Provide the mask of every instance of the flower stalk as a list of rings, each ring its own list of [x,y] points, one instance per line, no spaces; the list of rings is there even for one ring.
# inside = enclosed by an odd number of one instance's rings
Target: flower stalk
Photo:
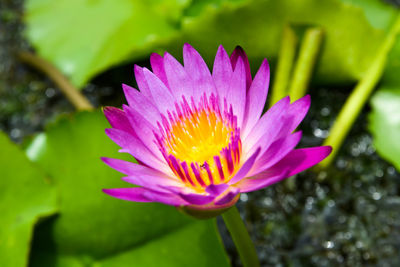
[[[304,96],[307,90],[307,87],[311,78],[315,63],[321,47],[323,35],[322,29],[317,27],[313,27],[306,31],[302,41],[298,58],[295,67],[292,79],[289,88],[289,94],[292,101],[297,100]]]
[[[51,64],[45,60],[29,52],[19,52],[17,56],[23,62],[32,66],[39,70],[45,74],[59,87],[61,91],[65,96],[77,110],[93,110],[94,108],[93,106],[84,95],[80,93],[78,89],[74,86],[71,83],[62,73]]]
[[[222,214],[222,217],[225,223],[228,230],[229,231],[234,242],[244,267],[259,267],[260,265],[254,245],[250,237],[245,225],[240,216],[240,214],[236,206],[232,206],[229,210]]]
[[[325,140],[324,145],[329,145],[333,147],[332,153],[317,166],[324,168],[328,167],[332,162],[355,121],[382,75],[386,64],[388,55],[391,50],[400,31],[400,14],[399,14],[387,36],[379,50],[379,51],[371,65],[363,77],[358,83],[344,105],[330,131],[329,137]]]
[[[298,39],[294,31],[290,25],[286,25],[284,29],[282,34],[282,38],[281,47],[279,53],[278,63],[273,86],[271,99],[270,106],[274,105],[274,104],[287,95],[287,88],[289,83],[290,77],[294,62],[295,58]]]

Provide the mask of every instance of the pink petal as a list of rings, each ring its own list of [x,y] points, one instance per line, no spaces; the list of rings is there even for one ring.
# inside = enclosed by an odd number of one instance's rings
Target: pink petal
[[[193,83],[196,87],[194,91],[194,98],[197,102],[205,92],[208,98],[213,92],[215,96],[217,94],[214,83],[210,72],[208,67],[201,56],[193,47],[186,43],[183,48],[184,67],[188,74],[191,76]]]
[[[134,131],[136,135],[142,142],[158,159],[163,160],[163,156],[160,151],[159,148],[155,142],[154,132],[158,132],[158,129],[144,117],[144,116],[134,109],[133,109],[128,106],[124,105],[123,107],[132,126],[135,126]],[[155,123],[157,122],[152,122]]]
[[[231,78],[228,94],[226,98],[228,105],[232,104],[233,109],[234,113],[237,117],[237,122],[239,127],[241,128],[243,121],[246,102],[246,78],[245,67],[242,59],[239,57],[237,65]]]
[[[135,89],[127,85],[123,84],[122,86],[129,105],[129,106],[133,108],[149,120],[155,127],[157,122],[157,121],[161,121],[160,113],[157,108],[152,102],[152,98],[147,98],[146,96]]]
[[[173,206],[183,206],[191,204],[181,198],[177,195],[169,193],[159,192],[149,190],[143,193],[143,195],[147,198],[154,202],[157,202]]]
[[[239,188],[241,193],[249,192],[258,190],[267,187],[284,179],[290,176],[288,175],[289,171],[287,170],[283,170],[279,172],[265,171],[261,173],[260,173],[254,177],[250,178],[244,179],[234,186]]]
[[[175,195],[168,193],[160,192],[147,189],[139,187],[135,187],[133,188],[123,188],[107,189],[103,189],[103,192],[114,197],[125,200],[137,202],[157,202],[162,203],[168,205],[176,206],[187,205],[187,202]]]
[[[184,186],[181,182],[168,177],[164,174],[159,174],[149,171],[148,172],[144,171],[139,172],[139,170],[137,173],[131,176],[123,177],[122,180],[135,185],[154,190],[161,191],[165,191],[167,190],[162,187],[165,186],[173,186],[180,187]]]
[[[120,151],[123,152],[129,153],[139,161],[155,169],[157,169],[168,174],[169,168],[164,161],[161,161],[151,152],[144,145],[138,138],[128,133],[118,129],[106,129],[105,131],[109,138],[122,148]]]
[[[174,110],[174,107],[175,99],[169,90],[161,80],[151,72],[148,69],[144,68],[143,72],[148,84],[154,103],[154,104],[160,112],[162,114],[167,114],[167,110]]]
[[[288,132],[290,133],[294,131],[298,126],[304,118],[308,111],[310,107],[311,101],[311,99],[309,95],[307,95],[299,99],[292,104],[290,105],[285,114],[285,116],[289,117],[290,119],[290,123],[288,126]]]
[[[150,202],[152,201],[142,195],[142,194],[148,190],[138,187],[136,188],[123,188],[105,189],[101,190],[105,193],[113,197],[124,200],[138,202]]]
[[[225,194],[219,199],[218,198],[215,202],[215,205],[224,205],[228,203],[234,199],[239,192],[240,191],[239,188],[233,187],[229,187],[229,188]]]
[[[183,98],[181,97],[185,95],[188,100],[193,94],[194,89],[193,88],[193,83],[190,77],[184,68],[173,56],[166,52],[164,62],[164,66],[167,78],[171,91],[177,100],[179,101]]]
[[[249,158],[241,167],[239,170],[235,175],[228,183],[230,185],[234,184],[238,182],[246,176],[253,166],[255,162],[257,157],[259,154],[261,149],[259,147]]]
[[[134,132],[128,120],[124,111],[120,109],[113,107],[105,107],[103,110],[104,113],[111,126],[114,128],[122,130],[129,133],[134,134]]]
[[[246,136],[248,131],[252,129],[255,124],[256,124],[262,113],[265,103],[268,91],[269,82],[270,78],[270,71],[269,66],[267,60],[264,60],[257,73],[249,89],[246,100],[246,107],[245,111],[246,117],[244,121],[244,135]]]
[[[118,159],[108,158],[103,157],[102,160],[109,166],[114,169],[129,176],[123,177],[122,180],[140,186],[148,188],[160,188],[160,186],[174,186],[179,187],[183,185],[181,181],[177,180],[174,176],[169,176],[166,174],[154,169],[149,167]]]
[[[291,152],[284,158],[276,164],[269,169],[276,171],[283,170],[288,168],[290,170],[287,176],[291,176],[311,167],[318,163],[327,157],[331,153],[332,149],[330,146],[319,146],[321,147],[316,147],[297,149]]]
[[[220,45],[217,52],[214,63],[212,76],[216,87],[219,98],[220,103],[220,107],[223,107],[223,99],[227,97],[230,87],[230,83],[233,72],[231,63],[228,55],[222,45]]]
[[[145,169],[143,168],[150,169],[150,168],[136,163],[125,161],[120,159],[116,159],[112,158],[102,157],[101,160],[106,164],[112,168],[126,175],[131,175],[137,172],[138,171]],[[154,169],[151,170],[155,171]]]
[[[211,202],[215,199],[216,195],[210,194],[200,194],[196,192],[192,189],[187,187],[165,186],[163,186],[164,189],[168,190],[172,193],[177,195],[181,198],[183,199],[190,204],[195,205],[203,205],[207,204]]]
[[[164,58],[158,54],[156,53],[152,53],[150,57],[150,62],[153,73],[168,87],[169,87],[167,78],[166,73],[164,67]]]
[[[224,192],[225,190],[229,188],[229,185],[225,184],[220,184],[216,185],[212,184],[206,187],[206,192],[212,195],[216,195],[217,196]]]
[[[288,136],[283,137],[279,139],[273,143],[269,147],[265,152],[265,153],[258,158],[255,164],[253,172],[248,175],[251,176],[260,172],[266,169],[275,164],[283,158],[290,152],[295,148],[300,141],[302,135],[301,131],[295,133]]]
[[[273,141],[275,141],[281,130],[286,122],[283,117],[289,105],[290,101],[289,97],[285,97],[279,101],[266,112],[253,128],[247,136],[243,134],[243,149],[246,154],[251,153],[251,151],[255,151],[256,147],[261,146],[264,154],[264,152]]]
[[[230,58],[230,59],[233,69],[235,69],[239,58],[241,58],[243,61],[245,66],[246,76],[246,86],[247,90],[250,88],[252,81],[251,71],[249,61],[247,56],[245,52],[242,47],[238,46],[237,46],[233,52]]]
[[[211,195],[201,195],[194,193],[187,193],[189,194],[183,193],[179,193],[178,195],[183,199],[190,204],[195,205],[205,205],[211,202],[215,199],[215,196]]]
[[[135,77],[137,83],[141,94],[147,98],[152,100],[152,96],[147,82],[144,75],[143,70],[144,68],[137,66],[139,65],[134,65],[134,69]]]

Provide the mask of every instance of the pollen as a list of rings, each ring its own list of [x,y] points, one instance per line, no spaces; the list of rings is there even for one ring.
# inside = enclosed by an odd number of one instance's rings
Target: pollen
[[[175,104],[175,110],[167,114],[159,124],[160,134],[156,134],[157,142],[159,147],[172,171],[182,182],[198,191],[204,191],[205,187],[211,184],[218,184],[228,182],[239,168],[241,151],[240,131],[237,127],[236,118],[233,113],[232,107],[228,108],[226,107],[221,111],[217,97],[212,95],[208,98],[204,95],[198,104],[192,99],[190,106],[184,97],[180,104]]]

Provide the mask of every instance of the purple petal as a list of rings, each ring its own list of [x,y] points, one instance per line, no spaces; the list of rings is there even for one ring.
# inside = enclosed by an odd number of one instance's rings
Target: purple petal
[[[304,118],[308,111],[310,107],[311,101],[311,99],[309,95],[307,95],[291,104],[284,115],[290,118],[290,122],[288,126],[288,132],[290,133],[294,131],[298,126]]]
[[[249,192],[258,190],[267,187],[280,181],[290,176],[288,175],[289,171],[287,170],[283,170],[279,172],[276,172],[267,171],[260,173],[253,178],[250,178],[244,179],[234,186],[239,188],[241,193]]]
[[[161,80],[151,72],[147,69],[145,68],[143,71],[145,77],[149,86],[149,87],[154,103],[161,114],[167,114],[167,110],[174,110],[174,107],[175,99],[169,90]]]
[[[125,161],[120,159],[116,159],[112,158],[102,157],[101,160],[110,167],[126,175],[131,175],[137,172],[138,171],[145,169],[143,168],[149,169],[151,168],[141,165],[131,162]],[[154,169],[151,170],[155,171]]]
[[[134,69],[135,77],[137,83],[141,94],[147,98],[152,100],[152,96],[147,82],[145,78],[143,70],[144,68],[137,66],[139,65],[134,65]]]
[[[219,199],[215,201],[215,205],[224,205],[232,201],[236,196],[239,192],[240,191],[239,188],[233,187],[229,187],[228,191],[224,196]]]
[[[173,206],[181,206],[187,205],[191,204],[181,198],[177,195],[169,193],[159,192],[149,190],[143,193],[143,195],[147,198],[154,202],[157,202]]]
[[[254,171],[248,175],[251,176],[260,172],[266,169],[275,164],[283,158],[290,152],[295,148],[300,141],[302,135],[301,131],[295,133],[285,137],[279,139],[273,143],[271,145],[257,160],[254,167]]]
[[[163,186],[161,187],[167,190],[168,190],[172,193],[177,195],[181,198],[188,202],[189,204],[196,205],[203,205],[207,204],[211,202],[215,199],[216,195],[202,194],[196,193],[193,189],[186,187],[167,186]]]
[[[150,62],[153,73],[168,87],[169,87],[167,78],[166,73],[164,67],[164,58],[160,55],[156,53],[152,53],[150,57]]]
[[[237,117],[237,122],[239,127],[241,128],[243,121],[246,102],[246,84],[245,69],[243,61],[240,57],[237,63],[237,65],[231,78],[228,94],[226,98],[228,105],[232,104],[233,109],[234,113]]]
[[[101,190],[105,193],[113,197],[129,201],[140,202],[150,202],[152,201],[142,195],[144,194],[143,193],[147,191],[146,189],[138,187],[134,188],[123,188],[105,189]]]
[[[218,196],[219,195],[224,192],[228,187],[229,189],[229,185],[225,184],[220,184],[216,185],[212,184],[206,187],[206,192],[212,195]]]
[[[109,166],[114,169],[129,176],[123,177],[122,180],[140,186],[147,188],[160,188],[160,186],[175,186],[177,187],[182,186],[182,183],[173,176],[169,176],[161,172],[149,167],[117,159],[109,158],[102,158],[103,162],[104,162]]]
[[[235,175],[228,183],[229,185],[234,184],[238,182],[246,176],[253,166],[257,157],[259,154],[261,149],[259,147],[249,158],[241,167],[237,173]]]
[[[315,147],[299,149],[294,150],[291,152],[284,158],[276,164],[269,169],[276,171],[282,170],[287,168],[290,170],[287,176],[291,176],[311,167],[318,163],[327,157],[331,153],[332,149],[330,146],[322,146],[318,147]]]
[[[111,126],[114,128],[122,130],[129,133],[134,134],[134,132],[128,120],[124,111],[120,109],[113,107],[105,107],[103,110],[104,113]]]
[[[264,60],[257,73],[248,91],[246,99],[246,107],[245,111],[246,117],[244,123],[245,127],[245,131],[252,129],[259,119],[262,113],[265,103],[268,91],[269,82],[270,78],[270,71],[269,66],[267,60]]]
[[[168,53],[165,54],[164,64],[165,70],[167,77],[168,83],[170,87],[171,91],[177,100],[181,100],[183,96],[187,96],[188,100],[193,94],[193,83],[190,77],[184,68],[173,56]]]
[[[195,205],[205,205],[211,202],[215,199],[215,196],[211,195],[201,195],[194,193],[189,193],[187,194],[183,193],[179,193],[179,196],[190,204]]]
[[[243,61],[245,66],[246,78],[246,86],[247,90],[250,88],[252,81],[251,71],[249,61],[247,56],[244,50],[239,46],[237,46],[233,52],[230,58],[230,59],[233,69],[235,69],[239,58],[241,58]]]
[[[142,115],[134,109],[133,109],[125,105],[123,107],[131,124],[135,127],[134,131],[137,136],[142,142],[155,156],[161,160],[164,158],[160,151],[159,148],[155,142],[154,132],[158,131],[153,124],[152,124]],[[155,123],[157,122],[152,122]]]
[[[248,135],[243,134],[243,147],[245,153],[250,153],[250,151],[255,151],[256,147],[261,146],[264,152],[272,142],[275,141],[286,121],[282,118],[285,112],[289,105],[290,101],[289,97],[285,97],[279,101],[266,112],[253,128]]]
[[[183,48],[184,67],[187,72],[191,77],[193,82],[196,86],[194,93],[193,91],[195,100],[199,100],[201,96],[205,93],[209,97],[213,92],[215,96],[217,94],[214,83],[210,72],[208,67],[201,56],[193,47],[186,43]]]
[[[160,191],[164,192],[165,191],[170,192],[163,187],[168,186],[182,187],[184,186],[181,182],[168,177],[164,174],[159,174],[149,171],[148,172],[144,171],[138,171],[137,173],[131,176],[123,177],[122,180],[135,185],[140,186],[144,188]]]
[[[159,192],[139,187],[135,187],[133,188],[123,188],[107,189],[103,189],[103,192],[114,197],[125,200],[137,202],[157,202],[162,203],[167,205],[178,206],[185,205],[189,204],[178,196],[168,193],[163,192]]]
[[[222,45],[220,45],[217,52],[214,63],[212,76],[214,80],[219,98],[221,108],[223,105],[223,99],[227,97],[230,87],[230,82],[233,72],[231,63],[228,55]]]
[[[164,161],[161,161],[151,152],[144,145],[138,138],[126,132],[122,131],[118,129],[106,129],[105,131],[109,138],[122,148],[120,152],[126,152],[130,154],[134,157],[139,161],[146,165],[159,170],[166,173],[170,170],[168,166]]]
[[[135,89],[131,87],[124,84],[122,86],[129,105],[129,106],[133,108],[145,117],[151,122],[153,122],[155,126],[157,121],[161,121],[160,113],[157,108],[152,102],[152,98],[147,98],[146,96]]]

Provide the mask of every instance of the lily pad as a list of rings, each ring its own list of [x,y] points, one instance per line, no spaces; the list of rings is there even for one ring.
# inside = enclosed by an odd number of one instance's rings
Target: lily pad
[[[211,6],[204,7],[204,11],[197,16],[185,17],[183,23],[183,36],[181,40],[192,43],[203,55],[208,55],[208,61],[211,62],[213,54],[209,52],[210,47],[215,47],[219,44],[224,44],[230,52],[237,44],[242,46],[248,55],[254,70],[260,63],[263,58],[273,59],[277,56],[281,40],[282,30],[287,23],[297,26],[317,25],[324,30],[324,42],[315,75],[316,81],[323,84],[333,84],[353,82],[359,79],[369,66],[384,37],[384,31],[373,27],[367,18],[363,7],[334,0],[321,1],[317,0],[283,0],[281,1],[251,1],[246,4],[234,5],[227,3],[218,9]],[[180,48],[180,43],[172,45]]]
[[[373,135],[374,139],[373,140],[374,145],[378,153],[385,159],[390,162],[400,171],[400,88],[381,88],[371,99],[372,110],[369,116],[369,129]]]
[[[127,60],[133,57],[137,58],[146,55],[156,45],[166,41],[176,33],[177,21],[180,17],[181,10],[186,4],[187,0],[155,0],[151,1],[129,0],[114,1],[110,0],[61,0],[57,1],[47,0],[28,0],[26,4],[27,35],[41,56],[55,64],[65,74],[70,77],[74,84],[81,86],[94,75],[113,65]]]
[[[0,158],[0,168],[1,172],[0,187],[0,265],[5,266],[22,267],[27,265],[31,239],[34,226],[40,219],[51,215],[57,212],[56,197],[56,191],[42,171],[35,167],[33,163],[29,161],[22,151],[14,144],[0,131],[0,145],[1,149]]]
[[[119,148],[105,135],[104,129],[109,127],[101,111],[79,113],[75,116],[62,118],[48,128],[44,134],[38,136],[26,150],[30,158],[50,174],[60,191],[60,215],[52,221],[41,226],[37,231],[38,241],[34,245],[33,266],[67,266],[106,261],[110,263],[119,260],[123,252],[145,255],[151,260],[158,262],[176,257],[184,262],[189,259],[194,260],[193,256],[203,253],[204,260],[209,260],[212,255],[218,263],[227,262],[222,246],[218,239],[218,235],[214,228],[211,230],[212,221],[199,222],[199,230],[186,232],[185,240],[179,237],[179,233],[185,229],[191,229],[196,221],[180,213],[172,207],[154,203],[137,203],[119,200],[102,193],[101,188],[130,187],[131,185],[120,180],[123,175],[105,165],[99,158],[103,156],[118,158],[134,161],[133,157],[117,152]],[[168,236],[179,241],[183,247],[187,246],[200,247],[192,250],[197,252],[193,254],[183,253],[183,248],[172,245],[168,248],[168,255],[154,253],[155,250],[164,251],[168,245],[159,241]],[[212,248],[219,252],[207,254],[207,247]],[[199,244],[191,243],[193,239],[199,238]],[[118,266],[128,266],[128,262]],[[208,234],[204,234],[206,227]],[[151,249],[144,249],[148,245]]]
[[[220,245],[220,242],[215,234],[215,224],[213,220],[192,223],[148,241],[133,247],[96,260],[90,257],[78,254],[74,255],[67,255],[58,253],[47,248],[42,250],[39,258],[34,258],[30,267],[52,266],[55,267],[118,267],[122,266],[171,267],[183,267],[190,266],[201,267],[205,266],[218,267],[228,267],[229,263],[224,251]]]
[[[393,7],[376,4],[377,0],[369,0],[367,4],[356,1],[342,0],[346,3],[336,0],[303,0],[261,1],[239,0],[234,1],[214,0],[193,2],[173,0],[158,1],[120,0],[117,4],[110,0],[87,1],[69,0],[54,1],[48,0],[28,0],[26,6],[27,35],[41,56],[52,62],[78,86],[83,86],[90,78],[111,66],[130,60],[137,60],[148,56],[151,51],[167,49],[177,55],[181,54],[182,43],[190,41],[211,63],[218,45],[223,44],[230,51],[238,44],[246,48],[254,70],[264,57],[273,59],[277,56],[283,27],[288,23],[301,26],[312,25],[321,26],[325,32],[325,40],[316,75],[316,81],[335,84],[358,80],[366,70],[384,37],[384,33],[395,11]],[[370,19],[377,14],[377,19]]]

